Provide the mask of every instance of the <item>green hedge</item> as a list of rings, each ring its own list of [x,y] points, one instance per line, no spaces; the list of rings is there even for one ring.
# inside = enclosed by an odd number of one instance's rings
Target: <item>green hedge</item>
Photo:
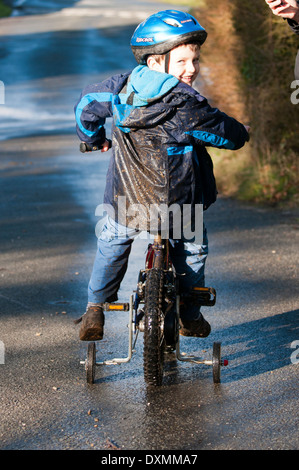
[[[273,204],[288,203],[299,204],[299,104],[292,103],[291,96],[294,90],[291,86],[295,79],[294,72],[295,60],[298,48],[298,36],[293,33],[286,21],[273,15],[266,3],[261,0],[222,0],[220,8],[207,3],[205,8],[200,8],[196,11],[198,18],[207,28],[209,33],[208,40],[202,50],[205,68],[209,73],[208,77],[212,84],[208,89],[210,96],[215,99],[215,104],[224,111],[251,126],[251,141],[244,148],[237,152],[214,152],[217,178],[221,191],[228,195],[237,197],[244,200]]]
[[[12,11],[10,7],[5,4],[2,0],[0,0],[0,17],[5,17],[10,16],[11,12]]]

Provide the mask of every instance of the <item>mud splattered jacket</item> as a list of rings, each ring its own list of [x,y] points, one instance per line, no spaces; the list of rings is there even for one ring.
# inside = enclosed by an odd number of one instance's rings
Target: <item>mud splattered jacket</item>
[[[77,128],[77,133],[81,141],[99,145],[106,139],[104,126],[106,118],[113,117],[112,138],[112,155],[107,175],[104,203],[113,207],[118,222],[135,228],[148,229],[148,208],[152,205],[188,205],[203,204],[205,210],[216,200],[217,194],[212,161],[206,149],[209,146],[225,149],[235,150],[241,148],[248,139],[247,131],[241,123],[208,104],[207,100],[191,87],[181,82],[171,75],[150,70],[147,66],[138,66],[131,72],[114,76],[101,83],[88,86],[83,92],[75,108]],[[124,218],[118,209],[121,196],[125,197],[126,207],[145,207],[145,213],[140,210]]]

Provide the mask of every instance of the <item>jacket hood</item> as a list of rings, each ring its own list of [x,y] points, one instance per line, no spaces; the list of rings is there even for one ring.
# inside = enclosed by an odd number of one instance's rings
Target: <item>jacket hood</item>
[[[130,104],[137,107],[146,106],[154,101],[158,100],[166,94],[178,84],[179,80],[175,77],[166,73],[158,72],[150,69],[146,66],[141,65],[136,67],[132,72],[127,84],[127,90],[125,94],[120,94],[121,104],[127,103],[128,98],[132,95],[132,101]]]
[[[173,108],[159,100],[168,93],[179,83],[178,79],[171,75],[151,70],[147,66],[141,65],[135,68],[129,77],[125,88],[119,94],[117,100],[114,101],[114,107],[113,112],[115,125],[125,132],[129,132],[133,128],[143,128],[151,126],[161,121]]]

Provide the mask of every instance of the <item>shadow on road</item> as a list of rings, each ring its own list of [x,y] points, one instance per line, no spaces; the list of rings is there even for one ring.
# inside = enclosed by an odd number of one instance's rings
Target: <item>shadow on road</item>
[[[293,351],[291,347],[292,342],[299,339],[299,310],[293,310],[276,315],[248,322],[225,329],[219,332],[221,339],[227,346],[229,353],[229,367],[223,374],[223,378],[225,382],[235,381],[272,371],[286,366],[291,364],[291,355]]]
[[[222,369],[222,383],[224,384],[263,374],[291,365],[291,355],[294,351],[291,345],[295,341],[299,339],[299,309],[272,316],[240,324],[216,332],[208,343],[201,342],[200,346],[205,348],[203,356],[211,355],[213,341],[222,341],[222,355],[229,360],[229,366]],[[165,359],[164,370],[165,370],[163,386],[159,388],[152,388],[151,391],[158,396],[161,390],[182,383],[188,383],[207,379],[212,382],[212,372],[210,366],[184,364],[177,361],[174,354],[168,354]],[[130,379],[137,380],[143,380],[142,357],[142,351],[139,350],[132,360],[131,365],[135,363],[135,368],[119,367],[115,373],[115,368],[110,366],[103,366],[105,371],[96,378],[95,386],[111,382],[119,382]],[[194,353],[200,344],[197,339],[190,338],[184,341],[184,351],[190,354]],[[106,346],[102,345],[101,354],[105,354]],[[142,343],[142,336],[140,341]]]

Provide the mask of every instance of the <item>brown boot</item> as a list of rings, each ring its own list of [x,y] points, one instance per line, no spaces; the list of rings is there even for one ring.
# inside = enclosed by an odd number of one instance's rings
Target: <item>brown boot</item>
[[[87,310],[83,316],[78,320],[74,323],[78,323],[82,322],[79,333],[79,339],[82,341],[94,341],[103,339],[104,321],[104,315],[102,307],[96,305],[93,306],[88,306]]]
[[[181,327],[179,331],[180,335],[184,336],[201,337],[203,338],[208,336],[210,334],[211,330],[210,324],[206,321],[201,313],[200,312],[198,319],[189,321],[184,320],[180,319],[180,323]]]

